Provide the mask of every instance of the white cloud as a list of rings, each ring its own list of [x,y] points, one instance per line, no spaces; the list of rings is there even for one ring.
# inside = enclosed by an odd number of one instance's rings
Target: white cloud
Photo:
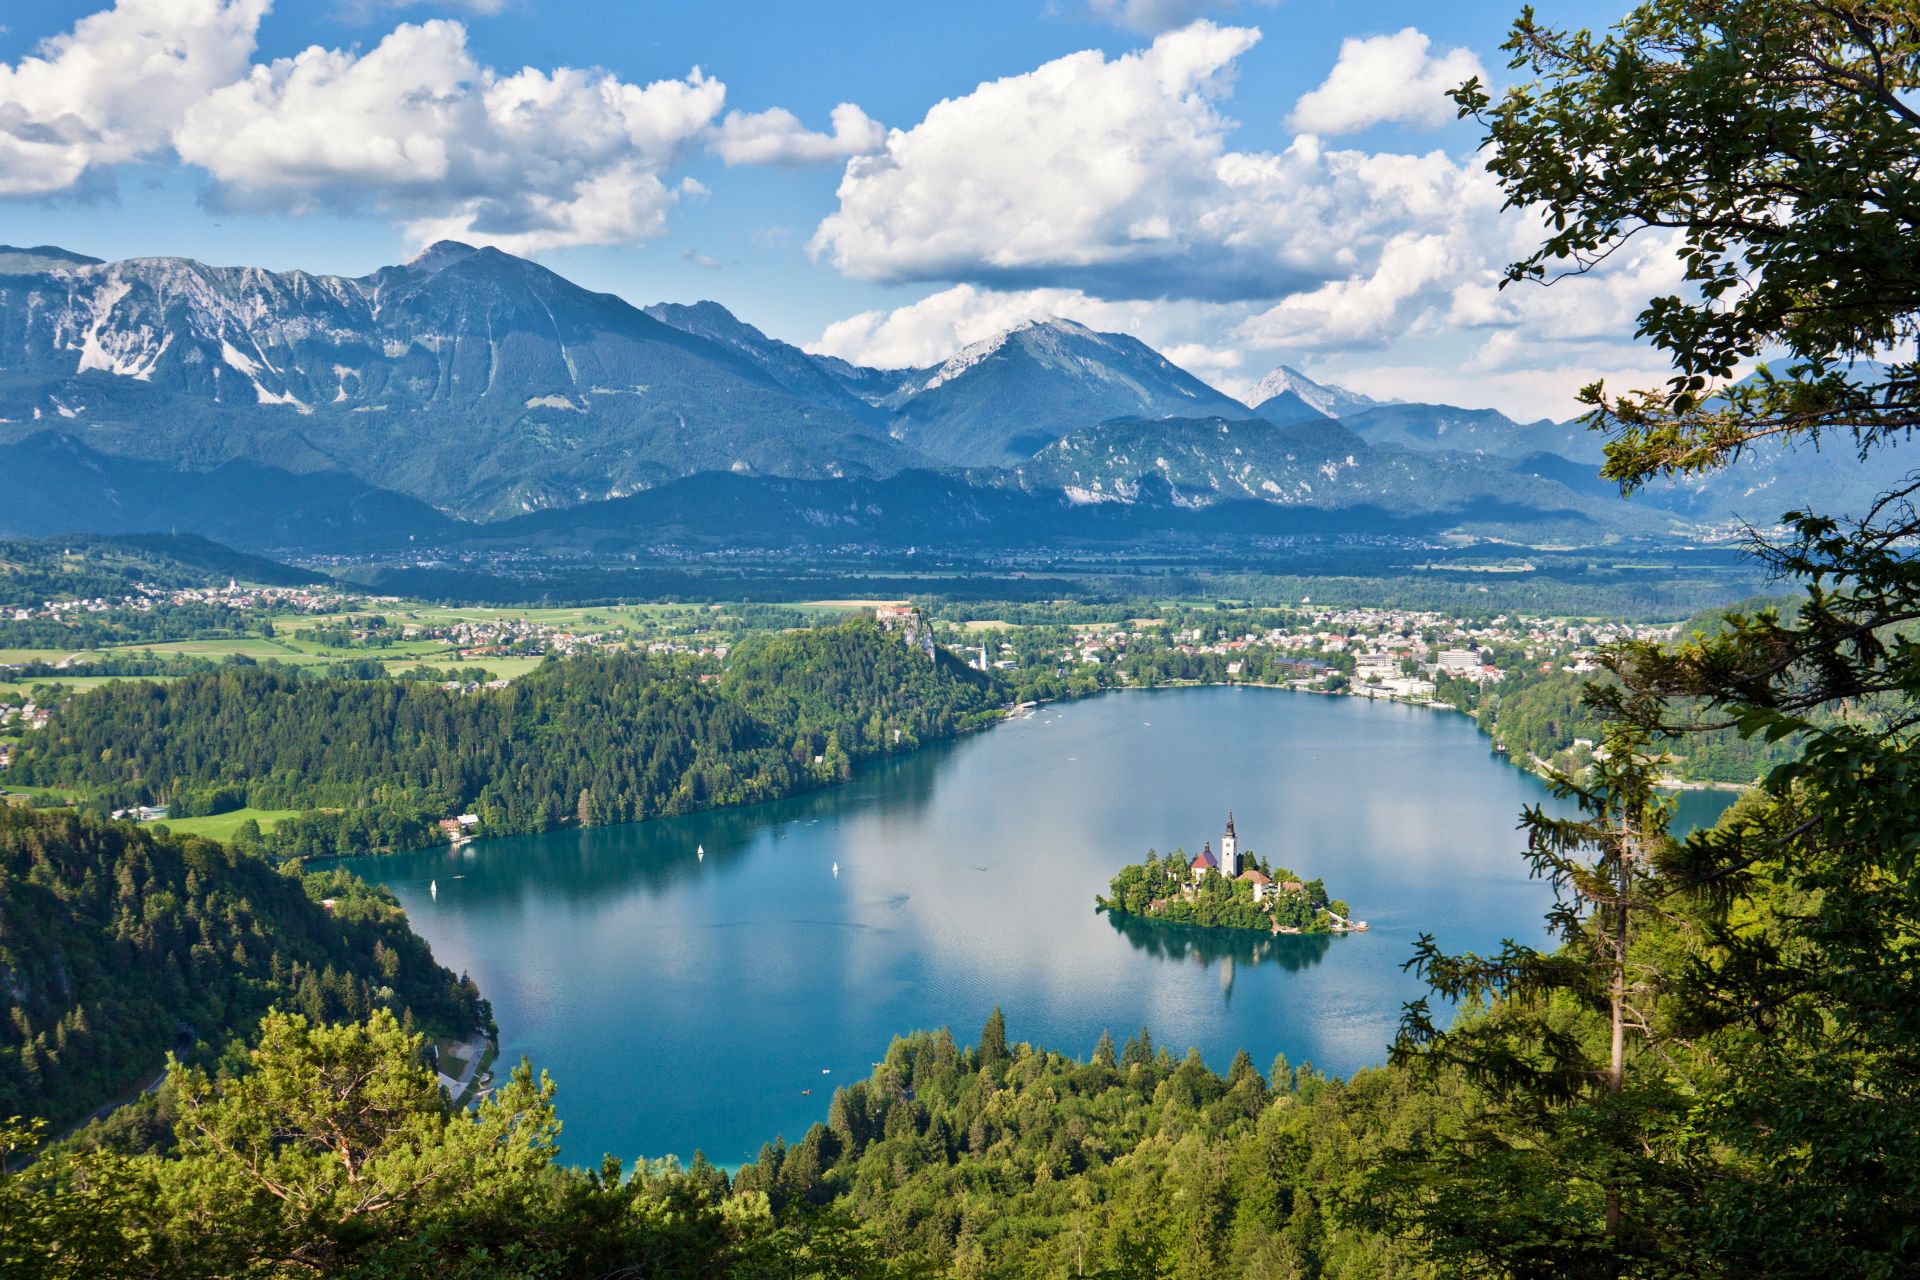
[[[63,193],[96,177],[102,167],[147,159],[166,146],[172,124],[192,101],[245,73],[255,45],[255,32],[270,0],[122,0],[113,8],[81,18],[69,32],[46,39],[33,54],[12,65],[0,64],[0,196],[31,197]]]
[[[1127,57],[1075,54],[934,106],[915,127],[890,133],[885,153],[849,162],[837,209],[815,232],[813,250],[851,276],[887,282],[924,280],[944,287],[909,305],[854,316],[827,327],[812,348],[865,364],[926,366],[1020,321],[1058,314],[1098,328],[1131,332],[1230,393],[1271,364],[1317,362],[1380,397],[1437,398],[1532,416],[1575,413],[1573,394],[1595,372],[1644,379],[1662,363],[1632,342],[1633,317],[1649,297],[1685,287],[1670,247],[1645,237],[1589,278],[1552,287],[1498,288],[1504,266],[1540,240],[1538,221],[1505,208],[1503,191],[1477,158],[1337,148],[1306,132],[1278,151],[1232,151],[1220,105],[1235,67],[1258,34],[1196,22]],[[1437,53],[1415,32],[1347,45],[1339,68],[1307,102],[1323,128],[1349,128],[1360,116],[1334,117],[1341,95],[1397,56],[1399,81],[1368,104],[1376,119],[1433,119],[1425,90],[1395,98],[1408,81],[1450,82],[1479,70],[1469,53]]]
[[[724,102],[725,86],[695,69],[684,79],[634,85],[601,71],[528,68],[506,76],[474,60],[459,22],[438,20],[398,26],[365,54],[312,47],[293,57],[254,67],[246,77],[206,96],[187,110],[173,140],[180,157],[214,175],[219,201],[237,208],[293,212],[367,209],[403,220],[416,239],[460,238],[525,253],[565,245],[638,242],[659,236],[682,191],[666,174],[682,151],[703,136]]]
[[[1111,301],[1062,287],[1000,292],[962,283],[892,310],[870,310],[831,324],[806,350],[881,368],[921,367],[942,362],[962,347],[997,334],[1026,321],[1058,317],[1073,320],[1098,330],[1133,334],[1183,364],[1172,352],[1185,335],[1202,329],[1219,330],[1221,317],[1244,314],[1244,307],[1196,302]],[[1216,350],[1195,363],[1230,364],[1238,357]]]
[[[1394,34],[1344,39],[1334,67],[1323,84],[1299,98],[1288,120],[1289,126],[1297,131],[1325,135],[1349,133],[1387,122],[1436,127],[1456,118],[1456,108],[1445,92],[1484,71],[1474,52],[1457,47],[1434,57],[1429,36],[1410,26]]]
[[[1474,369],[1451,365],[1387,362],[1315,369],[1310,376],[1379,398],[1495,409],[1522,423],[1547,418],[1562,422],[1586,411],[1575,399],[1578,389],[1602,377],[1614,388],[1654,386],[1672,374],[1669,365],[1653,351],[1612,345],[1581,353],[1539,352],[1533,367],[1508,371],[1495,378]]]
[[[1239,152],[1226,146],[1233,123],[1219,109],[1239,59],[1260,39],[1258,31],[1199,22],[1157,38],[1146,50],[1110,59],[1095,51],[1073,54],[935,105],[915,127],[890,133],[883,153],[850,161],[839,188],[839,206],[817,229],[811,248],[847,275],[882,282],[965,281],[1003,290],[1065,286],[1103,297],[1273,300],[1371,276],[1386,245],[1409,235],[1443,235],[1450,263],[1478,268],[1485,254],[1453,229],[1465,219],[1494,236],[1501,195],[1480,169],[1438,152],[1417,156],[1328,149],[1309,133],[1277,152]],[[1397,310],[1375,306],[1374,313],[1390,320]]]
[[[1259,348],[1303,350],[1377,343],[1409,329],[1409,305],[1421,300],[1431,287],[1449,282],[1456,268],[1446,237],[1409,231],[1395,236],[1383,247],[1371,272],[1332,282],[1311,291],[1289,296],[1241,326],[1240,337]]]
[[[1064,286],[1112,296],[1269,296],[1321,278],[1318,250],[1303,259],[1292,236],[1270,234],[1276,222],[1269,211],[1245,209],[1219,173],[1231,124],[1215,107],[1230,87],[1233,63],[1259,40],[1258,31],[1199,22],[1160,37],[1144,50],[1110,59],[1097,51],[1075,53],[934,105],[918,125],[890,133],[883,153],[851,160],[838,189],[839,207],[819,225],[812,249],[848,275],[878,281],[967,280],[1000,288]]]
[[[802,164],[836,160],[881,146],[886,131],[851,103],[834,109],[831,133],[810,132],[785,110],[730,116],[716,128],[727,90],[696,67],[685,77],[634,85],[607,71],[567,68],[498,71],[472,54],[463,24],[445,19],[398,25],[366,51],[316,47],[260,65],[254,62],[257,29],[272,0],[118,0],[12,65],[0,64],[0,198],[56,195],[106,180],[112,166],[159,158],[168,150],[214,179],[207,196],[214,207],[255,212],[367,212],[399,222],[415,239],[462,238],[522,253],[567,245],[641,243],[664,234],[671,209],[706,188],[675,172],[688,153],[709,144],[730,163]],[[440,7],[492,14],[511,0],[430,0]],[[407,7],[415,0],[367,0],[368,12]]]
[[[716,131],[711,147],[728,165],[763,164],[797,167],[840,161],[852,156],[874,153],[884,147],[887,130],[853,103],[841,103],[831,112],[832,131],[828,133],[808,131],[793,113],[780,107],[757,113],[730,112]]]
[[[890,311],[867,311],[829,325],[818,340],[807,345],[807,350],[881,368],[920,367],[940,363],[963,346],[992,336],[1025,321],[1060,316],[1098,328],[1124,327],[1135,311],[1126,304],[1102,303],[1074,290],[1056,289],[998,292],[962,284]]]

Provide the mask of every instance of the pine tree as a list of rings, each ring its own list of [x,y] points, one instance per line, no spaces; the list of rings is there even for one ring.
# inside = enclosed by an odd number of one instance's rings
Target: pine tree
[[[989,1016],[980,1035],[976,1056],[980,1067],[989,1070],[1004,1064],[1009,1058],[1005,1019],[1001,1008],[996,1004]]]

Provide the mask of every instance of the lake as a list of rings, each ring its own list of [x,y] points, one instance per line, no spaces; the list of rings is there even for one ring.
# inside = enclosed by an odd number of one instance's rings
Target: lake
[[[792,1141],[825,1115],[834,1087],[864,1077],[897,1033],[946,1025],[968,1043],[998,1002],[1012,1038],[1085,1057],[1106,1028],[1119,1040],[1144,1024],[1177,1055],[1194,1045],[1220,1071],[1243,1045],[1264,1072],[1277,1053],[1342,1075],[1383,1060],[1404,1003],[1423,990],[1401,967],[1422,930],[1450,949],[1493,949],[1507,936],[1537,940],[1549,890],[1526,876],[1516,822],[1522,806],[1548,799],[1542,783],[1498,757],[1465,716],[1422,708],[1260,689],[1211,688],[1105,694],[862,770],[849,785],[771,804],[627,826],[502,839],[347,864],[395,892],[443,965],[472,975],[495,1008],[503,1070],[524,1055],[556,1077],[564,1154],[573,1163],[704,1152],[720,1165],[739,1164],[779,1132]],[[1243,848],[1325,883],[1371,930],[1343,937],[1279,937],[1185,931],[1097,915],[1092,900],[1122,863],[1219,839],[1231,807]],[[1712,820],[1730,794],[1683,793],[1680,824]]]

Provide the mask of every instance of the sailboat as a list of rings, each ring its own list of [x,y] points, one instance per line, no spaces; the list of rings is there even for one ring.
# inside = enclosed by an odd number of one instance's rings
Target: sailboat
[[[437,880],[432,880],[430,883],[430,897],[437,900]]]
[[[838,863],[835,861],[832,867],[832,873],[837,878],[839,871]]]
[[[703,844],[697,846],[697,861],[704,861],[704,848]]]

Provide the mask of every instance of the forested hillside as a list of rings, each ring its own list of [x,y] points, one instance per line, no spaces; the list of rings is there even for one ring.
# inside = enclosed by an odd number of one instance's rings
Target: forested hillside
[[[22,784],[78,787],[100,805],[171,803],[176,817],[249,807],[306,811],[257,843],[271,852],[301,855],[356,852],[422,843],[436,818],[471,810],[491,833],[537,831],[564,823],[597,825],[768,799],[843,778],[854,759],[899,750],[984,722],[997,702],[990,680],[937,651],[930,659],[866,619],[818,630],[754,639],[722,675],[687,659],[621,651],[550,661],[504,689],[450,690],[433,683],[310,676],[285,669],[229,666],[162,684],[131,681],[100,687],[60,707],[49,726],[24,746],[9,778]]]
[[[111,537],[89,534],[73,534],[49,539],[0,539],[0,606],[37,606],[48,600],[128,595],[137,583],[162,588],[224,585],[230,579],[267,585],[296,586],[330,581],[323,575],[236,551],[195,535],[140,534]]]
[[[1603,734],[1606,715],[1586,698],[1589,687],[1597,683],[1611,688],[1615,681],[1609,672],[1577,673],[1548,662],[1546,670],[1520,665],[1483,693],[1475,713],[1478,725],[1523,767],[1534,761],[1584,765]],[[1794,742],[1745,736],[1730,726],[1661,740],[1671,758],[1672,771],[1695,781],[1750,785],[1795,755]],[[1791,600],[1755,598],[1731,607],[1701,611],[1679,626],[1682,638],[1712,638],[1726,635],[1730,617],[1793,605]],[[1820,719],[1832,719],[1831,713],[1820,712]],[[1587,746],[1574,751],[1577,739]]]
[[[64,1122],[152,1075],[176,1045],[221,1046],[235,1034],[248,1034],[269,1005],[298,1010],[317,1020],[360,1019],[376,1009],[393,1009],[411,1024],[443,1034],[461,1034],[488,1021],[486,1007],[471,983],[442,969],[408,925],[392,895],[342,873],[299,876],[203,839],[166,837],[82,815],[0,807],[0,990],[7,1016],[0,1024],[0,1117],[27,1114]]]
[[[1400,1276],[1420,1274],[1417,1251],[1350,1221],[1351,1196],[1385,1144],[1399,1131],[1437,1122],[1452,1100],[1430,1095],[1405,1071],[1377,1069],[1344,1083],[1279,1058],[1265,1076],[1242,1051],[1223,1077],[1189,1051],[1182,1058],[1155,1046],[1145,1029],[1118,1048],[1105,1036],[1089,1057],[1010,1043],[997,1010],[974,1047],[962,1048],[948,1032],[919,1033],[897,1041],[870,1078],[837,1092],[827,1120],[794,1144],[770,1143],[731,1180],[734,1196],[767,1193],[776,1207],[833,1206],[855,1214],[885,1257],[939,1274],[997,1276]]]

